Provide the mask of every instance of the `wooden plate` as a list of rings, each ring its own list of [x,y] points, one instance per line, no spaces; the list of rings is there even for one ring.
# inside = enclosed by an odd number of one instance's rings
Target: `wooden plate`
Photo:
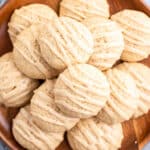
[[[124,132],[124,139],[122,143],[122,147],[121,150],[141,150],[145,144],[149,141],[150,141],[150,111],[149,113],[135,120],[131,120],[126,122],[122,124]],[[26,5],[32,3],[42,3],[46,4],[50,6],[56,11],[58,12],[59,4],[60,0],[7,0],[6,4],[2,7],[0,9],[0,55],[12,50],[12,45],[8,36],[7,29],[7,24],[11,15],[15,8],[18,8],[24,5]],[[13,150],[19,150],[24,149],[18,144],[17,144],[13,137],[11,133],[11,124],[12,120],[18,111],[19,110],[15,109],[5,108],[4,106],[0,106],[0,138]],[[143,0],[108,0],[108,1],[110,5],[110,10],[111,14],[112,14],[126,8],[142,10],[143,11],[150,15],[150,7],[149,7],[145,4]],[[56,150],[71,150],[66,140],[60,145],[60,147]],[[147,59],[143,61],[141,62],[144,63],[150,67],[150,58]]]

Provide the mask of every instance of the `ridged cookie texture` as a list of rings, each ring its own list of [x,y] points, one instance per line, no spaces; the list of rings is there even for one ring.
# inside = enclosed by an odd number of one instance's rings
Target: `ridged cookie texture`
[[[117,22],[120,26],[122,28],[125,41],[125,48],[122,55],[122,60],[132,62],[139,61],[143,59],[148,57],[150,53],[150,19],[147,15],[142,12],[133,10],[124,10],[122,11],[117,13],[112,16],[111,19]]]
[[[21,9],[16,9],[11,17],[10,22],[8,24],[8,28],[9,26],[8,32],[13,43],[15,40],[17,35],[21,33],[23,30],[27,28],[31,25],[35,23],[46,24],[54,18],[58,17],[57,16],[53,9],[52,9],[46,5],[40,4],[31,4],[26,6],[19,8]]]
[[[97,117],[101,120],[109,124],[113,124],[122,122],[131,118],[137,110],[139,98],[139,95],[138,90],[135,83],[133,79],[129,74],[115,68],[107,71],[106,74],[108,80],[110,84],[110,88],[111,92],[110,97],[107,102],[107,103],[104,108],[100,111]]]
[[[97,68],[87,64],[76,64],[78,65],[71,66],[62,73],[60,75],[57,80],[54,88],[55,100],[56,105],[60,108],[60,110],[69,116],[82,118],[86,118],[97,115],[101,108],[103,108],[109,96],[110,92],[109,85],[107,80],[104,74],[98,69]]]
[[[108,18],[110,16],[109,9],[109,5],[107,1],[108,0],[91,0],[93,1],[87,0],[62,0],[62,2],[60,4],[60,16],[65,16],[75,19],[79,21],[81,21],[87,18],[92,17],[103,17]]]
[[[12,128],[13,134],[16,140],[20,145],[29,150],[55,150],[58,146],[63,140],[63,137],[64,133],[62,132],[57,133],[51,132],[46,132],[42,131],[39,127],[38,128],[34,122],[33,123],[32,117],[30,113],[30,106],[27,106],[23,108],[22,107],[19,113],[17,115],[15,119],[13,119],[13,126]]]
[[[106,70],[110,68],[115,64],[117,60],[119,60],[124,49],[124,41],[122,31],[118,25],[115,22],[105,18],[99,17],[93,17],[86,19],[82,22],[91,32],[93,36],[94,40],[94,52],[91,57],[88,63],[97,67],[101,70]]]
[[[104,124],[106,123],[96,121],[94,118],[90,118],[90,119],[81,120],[74,128],[69,131],[67,135],[69,143],[73,150],[118,150],[121,146],[121,145],[123,138],[123,132],[121,124],[110,125]]]
[[[26,75],[32,78],[39,79],[53,78],[54,77],[58,74],[58,71],[57,71],[50,66],[48,64],[41,55],[41,53],[39,45],[37,39],[39,35],[39,31],[40,25],[33,25],[23,31],[22,33],[18,35],[14,44],[13,54],[14,56],[14,60],[16,64],[16,65],[19,69],[22,72]]]
[[[148,112],[150,108],[150,68],[144,65],[145,64],[137,63],[123,63],[119,65],[118,64],[117,68],[124,71],[129,73],[133,78],[135,82],[138,89],[140,98],[139,97],[139,102],[138,109],[135,114],[136,117],[138,117],[144,114],[148,113]]]
[[[60,110],[56,105],[54,101],[54,97],[53,90],[55,82],[55,80],[48,80],[36,90],[34,95],[31,101],[31,113],[36,124],[42,129],[46,131],[57,132],[65,132],[66,130],[70,130],[71,128],[75,126],[75,124],[80,120],[77,118],[73,118],[66,115],[61,112]]]
[[[91,55],[93,52],[93,39],[91,34],[89,30],[82,24],[78,22],[77,21],[67,17],[61,17],[58,19],[56,19],[52,22],[45,26],[45,30],[42,32],[40,32],[39,41],[40,46],[42,55],[49,64],[52,67],[58,70],[62,70],[66,68],[67,66],[78,63],[86,63],[89,59]]]
[[[0,57],[0,103],[3,104],[8,107],[18,107],[22,105],[23,105],[29,101],[33,94],[33,90],[37,88],[39,86],[39,82],[36,80],[31,79],[27,77],[20,72],[15,65],[13,61],[13,56],[11,52]]]

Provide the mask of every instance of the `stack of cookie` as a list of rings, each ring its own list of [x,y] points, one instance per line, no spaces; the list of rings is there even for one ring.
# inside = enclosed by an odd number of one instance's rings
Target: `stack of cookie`
[[[150,69],[144,65],[138,62],[148,57],[150,53],[150,18],[145,14],[141,12],[132,10],[125,10],[111,16],[109,12],[109,5],[107,0],[95,0],[91,1],[83,0],[63,0],[60,4],[60,12],[59,17],[50,7],[40,4],[34,4],[28,5],[16,10],[13,14],[8,25],[8,32],[13,44],[13,52],[5,55],[0,58],[0,82],[2,85],[0,89],[0,103],[8,107],[18,107],[23,106],[13,121],[13,135],[20,145],[29,150],[36,150],[40,149],[47,150],[55,150],[64,138],[64,133],[67,131],[68,140],[73,150],[116,150],[120,148],[123,138],[123,131],[121,123],[132,118],[136,118],[148,112],[150,108],[150,81],[148,77],[150,76]]]

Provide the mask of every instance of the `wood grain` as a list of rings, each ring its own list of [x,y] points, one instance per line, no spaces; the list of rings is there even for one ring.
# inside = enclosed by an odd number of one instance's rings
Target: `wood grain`
[[[122,143],[122,147],[121,150],[141,150],[145,144],[149,141],[150,141],[150,111],[149,113],[137,119],[128,121],[123,123],[122,125],[124,133],[124,139]],[[12,50],[12,45],[9,38],[7,31],[7,24],[14,9],[18,8],[25,5],[32,3],[41,3],[46,4],[50,6],[57,12],[58,12],[59,4],[60,0],[7,0],[7,2],[0,10],[0,55],[7,52]],[[12,120],[18,111],[18,109],[12,109],[3,107],[5,106],[0,106],[0,138],[13,150],[22,150],[23,148],[17,144],[13,137],[11,132],[11,128]],[[110,10],[111,14],[113,14],[121,10],[126,8],[133,9],[138,9],[143,11],[150,15],[150,8],[143,3],[143,0],[108,0],[108,1],[110,5]],[[65,137],[65,141],[61,144],[57,150],[71,150],[67,142],[67,141]],[[141,62],[150,67],[150,58],[149,58]]]

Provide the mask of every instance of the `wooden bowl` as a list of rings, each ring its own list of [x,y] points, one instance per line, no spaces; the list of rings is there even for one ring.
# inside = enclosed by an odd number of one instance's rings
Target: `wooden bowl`
[[[122,124],[124,132],[124,139],[122,143],[122,147],[121,150],[141,150],[145,144],[149,141],[150,141],[150,111],[149,113],[135,120],[131,120],[126,122]],[[26,5],[32,3],[43,3],[48,5],[53,8],[56,12],[58,12],[59,4],[60,0],[7,0],[7,1],[4,6],[0,8],[0,55],[12,50],[12,45],[9,38],[7,31],[7,24],[11,15],[15,8],[18,8],[24,5]],[[13,150],[19,150],[23,149],[17,143],[14,139],[11,132],[11,124],[12,120],[15,116],[18,111],[18,109],[5,108],[4,106],[0,106],[0,138]],[[115,14],[114,13],[126,8],[141,10],[150,15],[150,7],[149,7],[145,4],[143,0],[108,0],[108,1],[110,5],[110,10],[111,14]],[[71,149],[68,144],[66,138],[65,141],[59,146],[57,150],[71,150]],[[150,58],[149,58],[141,62],[150,67]]]

